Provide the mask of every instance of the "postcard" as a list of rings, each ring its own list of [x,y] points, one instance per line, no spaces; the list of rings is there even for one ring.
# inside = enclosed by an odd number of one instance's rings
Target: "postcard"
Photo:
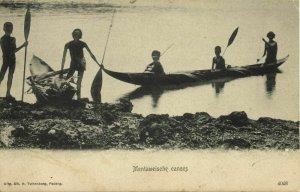
[[[0,96],[0,191],[300,191],[299,114],[299,1],[263,0],[186,0],[87,0],[71,1],[29,0],[0,1],[1,47]]]

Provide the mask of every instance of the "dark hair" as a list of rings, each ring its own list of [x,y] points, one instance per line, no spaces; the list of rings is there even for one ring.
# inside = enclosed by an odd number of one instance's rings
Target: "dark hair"
[[[75,29],[74,29],[72,33],[72,37],[74,38],[75,33],[78,32],[80,33],[79,38],[80,40],[82,37],[82,33],[81,29],[77,28]]]
[[[160,56],[160,52],[156,50],[152,51],[152,56],[157,55],[155,56]]]
[[[216,50],[220,50],[221,52],[221,47],[220,46],[216,46],[215,49]]]
[[[267,37],[271,39],[275,38],[275,33],[271,31],[267,33]]]
[[[5,31],[14,29],[13,28],[13,24],[10,22],[5,22],[3,26],[3,30]]]

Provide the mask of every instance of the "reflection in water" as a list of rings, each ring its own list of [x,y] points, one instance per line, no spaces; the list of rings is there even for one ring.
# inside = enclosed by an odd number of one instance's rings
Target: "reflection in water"
[[[227,81],[222,81],[224,82],[214,82],[212,83],[212,87],[215,88],[215,91],[217,97],[220,93],[221,92],[222,92],[225,85],[225,82]]]
[[[122,96],[120,99],[123,98],[130,99],[130,100],[142,98],[147,95],[151,96],[152,98],[152,107],[155,108],[158,106],[159,100],[162,95],[162,94],[167,92],[181,89],[181,90],[186,88],[211,84],[213,89],[215,89],[215,96],[218,97],[220,93],[224,92],[224,88],[226,83],[230,82],[230,81],[238,79],[239,78],[223,78],[225,79],[220,79],[195,83],[183,84],[184,85],[169,86],[159,87],[161,86],[151,87],[140,87]],[[268,95],[269,96],[271,96],[275,89],[276,81],[276,77],[277,73],[281,73],[280,69],[263,74],[259,74],[262,75],[266,75],[266,79],[265,88]]]
[[[276,82],[276,76],[278,72],[279,71],[277,71],[270,73],[266,74],[266,77],[265,88],[268,95],[269,96],[271,96],[275,90]]]
[[[136,99],[138,99],[144,97],[146,95],[150,95],[152,98],[152,107],[155,108],[159,105],[158,104],[160,98],[164,91],[164,88],[160,87],[140,87],[129,93],[124,95],[122,98],[126,98],[131,100]]]
[[[190,83],[178,85],[163,86],[147,87],[140,87],[122,96],[120,99],[124,99],[124,98],[132,100],[141,98],[147,95],[151,96],[152,98],[152,107],[155,108],[158,106],[159,100],[162,94],[169,91],[181,90],[190,87],[194,87],[204,85],[212,84],[212,85],[216,90],[216,94],[220,93],[224,87],[225,83],[233,80],[236,78],[223,78],[225,79],[220,79],[212,81],[206,81],[202,82]]]
[[[164,91],[163,89],[159,88],[158,89],[154,89],[152,92],[151,97],[152,95],[152,107],[155,108],[157,107],[159,99],[163,93]]]

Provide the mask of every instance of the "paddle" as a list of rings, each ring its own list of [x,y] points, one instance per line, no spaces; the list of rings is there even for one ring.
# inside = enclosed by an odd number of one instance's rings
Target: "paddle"
[[[172,44],[167,48],[166,49],[161,55],[160,57],[162,57],[174,44],[175,43]]]
[[[224,55],[228,47],[232,44],[236,37],[238,32],[239,27],[237,27],[233,32],[230,37],[228,41],[227,47],[226,47],[224,52],[223,52],[222,56]],[[233,69],[229,68],[228,70],[234,71],[243,75],[246,75],[246,73],[236,69]],[[227,65],[230,66],[232,65]]]
[[[29,6],[27,6],[27,10],[25,15],[24,26],[24,33],[25,41],[27,42],[29,36],[30,30],[31,19],[31,15],[30,11]],[[24,65],[23,78],[22,95],[22,100],[21,98],[22,102],[24,97],[24,93],[25,77],[26,67],[27,51],[27,45],[25,48]]]
[[[101,102],[101,92],[103,80],[102,77],[102,73],[103,63],[107,47],[110,35],[111,30],[113,23],[113,21],[116,10],[114,10],[112,17],[111,22],[105,47],[102,59],[100,66],[100,68],[95,77],[92,83],[91,90],[91,95],[94,101]]]
[[[236,36],[238,32],[239,27],[237,27],[233,32],[228,41],[227,48],[226,46],[224,53],[223,51],[222,57],[224,55],[228,47],[232,44],[235,39]]]

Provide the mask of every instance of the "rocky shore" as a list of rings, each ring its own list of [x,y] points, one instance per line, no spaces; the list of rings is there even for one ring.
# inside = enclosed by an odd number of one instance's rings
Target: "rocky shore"
[[[257,149],[261,150],[272,149],[284,150],[295,149],[299,149],[299,121],[297,122],[262,117],[257,120],[250,120],[245,112],[236,112],[216,118],[212,117],[207,112],[199,112],[195,114],[186,113],[181,116],[170,116],[166,114],[159,115],[151,114],[145,117],[139,114],[131,113],[133,106],[129,100],[123,100],[114,104],[89,102],[88,100],[74,101],[67,103],[58,103],[50,105],[40,104],[31,104],[19,102],[10,103],[0,98],[0,148],[30,148],[53,149],[128,149],[139,150],[152,148],[159,149],[215,149],[219,148],[228,149]]]

